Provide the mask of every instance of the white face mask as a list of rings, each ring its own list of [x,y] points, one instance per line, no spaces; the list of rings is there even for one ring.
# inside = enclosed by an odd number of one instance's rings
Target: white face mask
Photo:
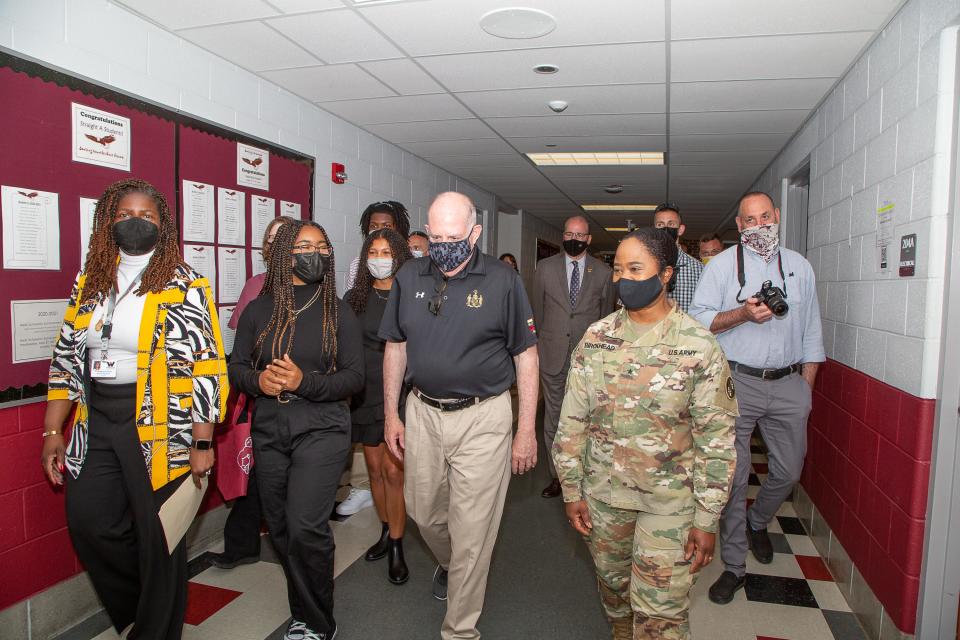
[[[367,262],[367,268],[373,278],[379,280],[389,278],[393,272],[393,258],[369,258]]]
[[[424,251],[415,248],[411,248],[410,250],[411,254],[414,258],[420,258],[424,256]]]

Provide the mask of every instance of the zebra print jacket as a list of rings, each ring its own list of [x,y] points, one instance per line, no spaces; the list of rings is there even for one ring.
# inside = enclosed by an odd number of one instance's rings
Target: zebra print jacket
[[[225,414],[228,387],[221,335],[213,298],[208,280],[182,263],[162,292],[146,294],[138,342],[136,402],[139,409],[136,424],[148,473],[155,490],[188,472],[193,423],[218,423]],[[78,404],[64,465],[74,478],[78,478],[87,452],[88,416],[85,382],[88,378],[87,333],[93,311],[100,302],[99,298],[80,303],[86,276],[81,272],[75,281],[50,366],[48,400],[70,400]]]

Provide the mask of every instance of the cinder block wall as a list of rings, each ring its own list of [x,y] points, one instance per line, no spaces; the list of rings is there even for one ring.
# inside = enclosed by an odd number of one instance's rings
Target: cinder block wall
[[[809,450],[802,485],[801,515],[872,638],[914,632],[921,564],[940,345],[949,191],[949,149],[952,133],[952,88],[955,54],[948,40],[941,40],[941,30],[957,21],[960,7],[955,0],[909,0],[799,132],[753,185],[780,198],[780,182],[810,160],[808,257],[816,272],[828,361],[819,378],[809,428]],[[880,272],[878,209],[892,206],[893,222],[888,274]],[[898,276],[900,238],[910,233],[917,236],[916,273],[911,277]]]

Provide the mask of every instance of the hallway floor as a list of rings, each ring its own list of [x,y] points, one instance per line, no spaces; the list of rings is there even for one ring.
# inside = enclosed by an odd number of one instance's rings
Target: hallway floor
[[[585,546],[564,521],[560,499],[544,500],[538,494],[547,481],[546,467],[541,463],[534,473],[513,480],[488,585],[486,603],[479,627],[487,639],[552,639],[601,640],[611,637],[599,603],[591,562]],[[701,640],[860,640],[866,638],[789,503],[785,504],[770,528],[776,551],[773,563],[761,566],[749,555],[747,585],[728,606],[717,606],[707,599],[707,589],[723,568],[718,561],[706,568],[693,592],[692,635]],[[336,610],[339,627],[338,640],[413,640],[437,638],[446,605],[433,599],[430,592],[434,563],[413,525],[407,533],[405,549],[412,576],[407,584],[397,587],[386,582],[386,562],[365,563],[361,555],[376,538],[381,527],[372,508],[333,524],[337,546]],[[203,555],[193,561],[185,639],[227,638],[245,640],[281,640],[289,617],[283,573],[265,538],[261,562],[227,571],[212,568]],[[102,614],[65,634],[60,639],[105,640],[117,638]],[[766,473],[766,458],[760,445],[754,446],[750,496],[755,495]]]

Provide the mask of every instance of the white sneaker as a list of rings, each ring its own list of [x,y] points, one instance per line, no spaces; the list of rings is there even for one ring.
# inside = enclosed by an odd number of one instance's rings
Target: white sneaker
[[[363,489],[351,488],[347,498],[337,506],[336,513],[343,516],[347,516],[352,515],[366,508],[373,506],[373,501],[371,491],[367,489]]]
[[[304,636],[304,640],[334,640],[336,637],[338,629],[337,630],[336,626],[332,632],[323,633],[319,633],[315,632],[308,628],[307,628]]]

